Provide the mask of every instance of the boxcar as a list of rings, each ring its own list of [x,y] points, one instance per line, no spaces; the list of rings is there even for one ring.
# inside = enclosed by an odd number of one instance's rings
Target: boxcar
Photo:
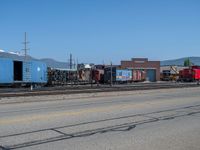
[[[125,82],[123,81],[127,82],[125,81],[131,81],[132,79],[132,71],[127,69],[116,69],[116,77],[114,77],[114,80],[116,78],[116,82]]]
[[[132,78],[134,82],[142,81],[142,71],[140,70],[133,70]]]
[[[47,67],[45,63],[38,61],[25,61],[15,60],[7,58],[0,58],[0,84],[3,85],[7,84],[11,85],[14,84],[46,84],[47,82]]]
[[[119,69],[115,67],[113,67],[112,70],[112,79],[113,83],[120,83],[131,82],[132,80],[132,71],[128,69]],[[106,83],[110,83],[111,81],[111,68],[109,67],[107,68],[105,68],[104,71],[104,82]]]

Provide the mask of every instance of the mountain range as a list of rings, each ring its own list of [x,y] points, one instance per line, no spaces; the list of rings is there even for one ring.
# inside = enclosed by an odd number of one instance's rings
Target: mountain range
[[[161,66],[173,65],[182,66],[183,66],[185,60],[189,58],[191,62],[195,65],[199,65],[200,67],[200,57],[187,57],[183,58],[175,59],[171,60],[167,60],[161,61]],[[47,64],[48,67],[55,68],[69,68],[69,63],[65,62],[60,62],[50,58],[37,59],[30,56],[27,56],[27,60],[36,60],[41,61]],[[2,50],[0,50],[0,58],[9,58],[17,60],[19,60],[23,61],[25,59],[24,56],[17,53],[11,52],[6,52]]]
[[[69,63],[65,62],[60,62],[50,58],[37,59],[30,56],[26,56],[28,57],[26,59],[29,60],[34,60],[41,61],[47,64],[48,67],[55,68],[62,68],[64,69],[69,68]],[[10,58],[16,60],[22,61],[25,60],[25,58],[24,56],[17,53],[11,52],[5,52],[1,50],[0,51],[0,58]]]
[[[196,65],[200,66],[200,57],[186,57],[177,59],[167,60],[161,61],[161,66],[166,66],[170,65],[183,66],[184,65],[184,61],[189,58],[190,61],[195,65]]]

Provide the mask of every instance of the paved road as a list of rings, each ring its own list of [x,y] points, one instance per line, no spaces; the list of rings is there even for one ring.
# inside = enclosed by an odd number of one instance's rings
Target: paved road
[[[178,89],[156,90],[133,93],[133,95],[95,98],[52,101],[9,104],[4,104],[0,105],[0,141],[1,149],[40,150],[42,149],[47,150],[113,150],[128,150],[132,149],[137,150],[200,150],[200,88]]]

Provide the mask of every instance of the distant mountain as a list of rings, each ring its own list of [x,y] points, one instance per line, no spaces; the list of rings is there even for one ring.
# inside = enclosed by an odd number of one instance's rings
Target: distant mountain
[[[45,59],[41,59],[39,60],[46,63],[48,67],[55,68],[63,68],[64,69],[69,68],[69,64],[64,62],[60,62],[53,59],[47,58],[43,58]]]
[[[21,55],[17,53],[11,52],[2,52],[2,49],[0,52],[0,58],[11,58],[12,59],[21,61],[25,59],[24,56]],[[38,60],[30,56],[27,56],[27,60]]]
[[[191,62],[195,65],[199,65],[200,67],[200,57],[187,57],[183,58],[170,60],[161,61],[161,66],[174,65],[183,66],[184,65],[184,61],[188,58],[189,58]]]
[[[41,59],[37,59],[30,56],[27,56],[27,60],[36,60],[41,61],[47,64],[48,67],[54,68],[58,68],[65,69],[69,68],[69,64],[65,62],[60,62],[53,59],[47,58]],[[161,61],[161,66],[174,65],[183,66],[184,62],[187,58],[189,58],[191,62],[195,65],[199,65],[200,67],[200,57],[187,57],[183,58],[170,60]],[[20,55],[20,54],[12,52],[6,52],[2,50],[0,50],[0,58],[11,58],[11,59],[23,61],[25,59],[24,56]]]
[[[36,60],[41,61],[47,64],[48,67],[54,68],[58,68],[65,69],[69,67],[69,64],[64,62],[60,62],[52,59],[47,58],[41,59],[37,59],[30,56],[27,56],[27,60]],[[16,60],[22,61],[26,59],[25,58],[24,56],[17,53],[11,52],[6,52],[2,50],[0,50],[0,58],[10,58]]]

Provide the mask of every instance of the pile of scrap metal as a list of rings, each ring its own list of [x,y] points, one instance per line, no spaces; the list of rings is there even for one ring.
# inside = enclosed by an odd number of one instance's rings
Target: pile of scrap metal
[[[75,70],[64,69],[60,69],[48,68],[48,85],[63,85],[72,83],[77,82],[78,78],[77,80],[77,71]]]

